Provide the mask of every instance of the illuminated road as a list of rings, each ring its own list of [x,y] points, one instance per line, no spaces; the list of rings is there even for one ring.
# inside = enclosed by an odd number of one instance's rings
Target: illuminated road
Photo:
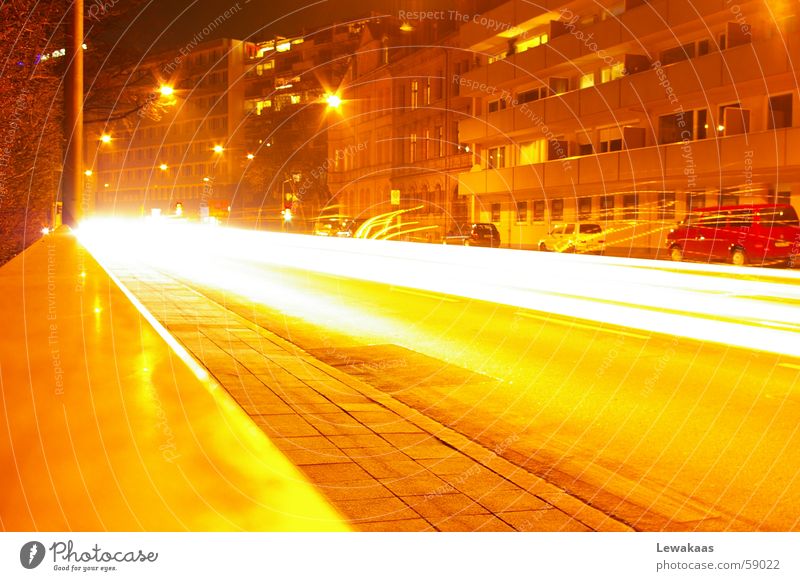
[[[141,261],[179,279],[327,361],[342,368],[491,448],[499,446],[503,456],[641,530],[797,530],[800,511],[798,396],[798,273],[699,265],[683,265],[520,252],[391,243],[367,246],[371,241],[323,240],[295,236],[287,247],[274,237],[241,245],[251,233],[231,234],[232,239],[186,233],[168,242],[154,233],[135,239],[116,228],[113,246],[102,230],[84,232],[83,239],[113,269],[135,269]],[[394,282],[396,286],[342,277],[348,267],[349,275]],[[361,260],[336,261],[342,247]],[[321,269],[321,274],[286,267],[286,263]],[[726,339],[738,345],[761,347],[757,350],[724,345]],[[674,329],[687,337],[655,333]],[[455,294],[439,295],[431,291],[448,289]],[[498,302],[481,302],[474,297],[493,298]]]

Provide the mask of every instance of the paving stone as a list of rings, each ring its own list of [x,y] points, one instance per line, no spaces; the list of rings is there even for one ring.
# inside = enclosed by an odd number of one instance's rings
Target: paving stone
[[[276,436],[282,437],[303,436],[310,436],[321,435],[316,429],[302,418],[293,414],[285,415],[263,416],[257,416],[253,417],[253,421],[264,430],[267,435],[271,437]]]
[[[310,450],[324,448],[336,448],[335,444],[323,436],[319,436],[301,437],[279,437],[271,438],[272,442],[281,450],[295,449],[300,450]]]
[[[413,478],[419,475],[425,475],[430,474],[423,466],[412,460],[393,460],[389,461],[374,459],[362,458],[364,459],[354,459],[358,464],[374,477],[380,479],[392,479]]]
[[[495,515],[509,524],[519,531],[524,532],[587,532],[591,529],[560,511],[552,508],[543,510],[533,510],[506,512],[499,512]]]
[[[441,478],[454,486],[461,491],[471,496],[483,495],[492,492],[507,490],[514,491],[522,490],[517,485],[507,480],[499,475],[484,468],[480,465],[476,463],[463,472],[455,474],[439,474]]]
[[[277,394],[287,403],[291,405],[306,403],[312,403],[327,404],[332,402],[312,389],[308,388],[298,380],[291,380],[298,382],[297,385],[277,384],[273,384],[267,383],[273,390]]]
[[[330,464],[315,466],[304,466],[302,471],[306,474],[315,482],[320,483],[330,483],[369,479],[370,475],[362,468],[353,462],[341,462],[343,463]]]
[[[266,403],[261,401],[253,402],[246,398],[242,399],[236,399],[237,402],[248,415],[253,416],[257,416],[282,415],[291,414],[294,410],[282,402],[275,403],[270,401]]]
[[[388,446],[387,441],[381,437],[375,434],[370,433],[368,434],[355,434],[333,435],[328,436],[331,442],[341,448],[370,448]]]
[[[386,409],[381,404],[371,402],[367,403],[349,403],[337,402],[343,409],[349,412],[362,411],[381,411]]]
[[[318,489],[328,498],[332,501],[345,500],[351,500],[377,498],[388,498],[396,496],[392,492],[385,487],[379,482],[373,479],[348,481],[318,485]]]
[[[308,422],[316,428],[321,433],[328,436],[341,435],[370,434],[372,433],[368,428],[356,421],[353,417],[348,414],[342,412],[330,414],[320,414],[312,416],[307,416]]]
[[[441,475],[448,474],[461,474],[466,473],[476,465],[475,461],[454,450],[451,456],[444,458],[419,459],[419,462],[427,467],[432,473]]]
[[[342,514],[357,524],[362,521],[371,521],[376,522],[419,518],[418,514],[410,508],[398,498],[382,498],[380,499],[344,500],[337,502],[336,506]]]
[[[482,514],[489,514],[488,510],[479,504],[473,499],[465,495],[458,493],[452,494],[441,494],[418,496],[404,496],[400,498],[421,515],[426,518],[439,520],[449,517],[453,517],[461,515]]]
[[[444,517],[441,519],[429,519],[432,524],[439,530],[447,532],[505,532],[515,530],[507,524],[493,515],[460,515],[453,517]]]
[[[429,523],[422,519],[408,519],[404,520],[367,522],[360,523],[354,526],[360,530],[366,532],[429,532],[437,530]]]
[[[515,490],[501,490],[472,495],[475,499],[492,512],[497,513],[511,511],[535,510],[551,508],[551,505],[519,488]]]
[[[411,458],[395,448],[387,445],[383,440],[384,445],[372,447],[343,447],[343,450],[354,460],[359,461],[363,459],[379,460],[385,462],[406,461],[410,461]]]
[[[292,449],[283,450],[284,454],[297,466],[332,464],[350,462],[350,458],[337,448],[320,448],[318,449],[310,449],[306,450]]]
[[[291,406],[296,412],[305,415],[313,415],[331,413],[338,413],[342,411],[338,406],[332,403],[298,403]]]
[[[392,477],[379,479],[386,487],[399,496],[414,496],[436,494],[448,488],[447,483],[443,481],[435,475],[429,472],[418,473],[408,477],[390,478]]]

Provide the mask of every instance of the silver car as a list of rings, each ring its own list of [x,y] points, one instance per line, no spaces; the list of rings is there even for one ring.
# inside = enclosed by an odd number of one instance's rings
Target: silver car
[[[601,226],[595,223],[567,223],[554,226],[550,233],[539,241],[538,247],[540,251],[548,251],[590,254],[603,254],[605,250],[605,234]]]

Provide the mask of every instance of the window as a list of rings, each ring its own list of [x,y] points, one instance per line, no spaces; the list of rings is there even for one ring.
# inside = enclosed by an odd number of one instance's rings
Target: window
[[[518,103],[521,104],[531,102],[547,96],[547,90],[544,86],[540,88],[537,88],[518,93],[517,98]]]
[[[491,222],[499,222],[501,218],[501,205],[498,203],[492,203],[490,209],[491,207]]]
[[[638,216],[638,194],[625,194],[623,197],[623,207],[622,218],[625,220],[636,220]]]
[[[695,47],[694,43],[687,43],[687,44],[663,51],[659,60],[663,66],[692,58],[695,56]]]
[[[519,156],[520,154],[519,164],[524,165],[540,163],[547,161],[548,144],[546,139],[541,139],[536,141],[520,145]]]
[[[658,219],[663,220],[671,220],[675,219],[675,210],[676,196],[674,192],[659,192],[658,213]]]
[[[581,220],[588,219],[591,217],[592,209],[592,197],[582,197],[578,199],[578,219]]]
[[[705,203],[705,192],[691,192],[686,194],[686,207],[687,213],[704,207]]]
[[[761,225],[768,228],[774,227],[791,226],[798,226],[799,223],[797,214],[793,207],[787,207],[789,208],[764,209],[757,211],[760,217]]]
[[[569,90],[569,79],[565,78],[556,77],[552,77],[550,80],[550,91],[556,95],[564,93]]]
[[[729,215],[728,227],[735,228],[746,228],[752,226],[753,216],[753,210],[741,209],[743,210],[732,210]]]
[[[516,44],[516,52],[519,53],[525,52],[527,50],[547,43],[549,39],[547,32],[542,34],[536,35],[521,41]]]
[[[535,201],[533,204],[533,221],[543,221],[545,216],[545,201]]]
[[[666,144],[682,141],[682,133],[685,129],[686,122],[683,114],[672,114],[659,116],[659,144]]]
[[[791,93],[782,95],[769,97],[768,122],[768,129],[778,129],[792,126],[792,105],[793,95]]]
[[[739,193],[735,190],[722,190],[719,195],[719,206],[739,205]]]
[[[489,102],[488,107],[488,112],[491,113],[498,112],[496,111],[506,109],[507,104],[505,99],[500,99],[500,100]]]
[[[622,130],[618,127],[612,127],[610,128],[601,129],[599,135],[599,149],[600,153],[619,151],[622,149]]]
[[[724,105],[719,107],[719,123],[717,130],[725,135],[735,135],[749,132],[750,111],[746,109],[742,109],[739,103]]]
[[[429,105],[431,102],[431,82],[430,78],[427,78],[426,81],[425,90],[424,101],[425,105]]]
[[[417,134],[413,132],[410,136],[409,162],[414,163],[417,159]]]
[[[612,66],[603,68],[601,71],[601,82],[606,83],[620,78],[625,75],[625,67],[623,63],[618,63]]]
[[[581,89],[588,88],[594,86],[595,82],[594,77],[594,73],[588,73],[581,76],[579,80],[579,88]]]
[[[503,147],[492,148],[488,150],[487,163],[487,169],[499,169],[505,167],[505,154],[506,146],[501,146]]]
[[[599,198],[600,204],[601,216],[605,219],[614,219],[614,195],[608,195],[606,196],[602,196]]]
[[[578,155],[582,156],[594,154],[594,149],[591,137],[589,132],[579,132],[576,136],[576,140],[578,148]]]
[[[435,126],[436,151],[438,157],[443,157],[445,154],[444,140],[443,133],[443,126]]]
[[[522,223],[527,222],[527,215],[528,211],[527,206],[527,202],[517,202],[516,207],[516,219],[517,223]]]
[[[564,204],[563,199],[554,199],[551,203],[551,220],[562,220],[563,216]]]
[[[410,105],[412,109],[416,109],[418,106],[418,92],[419,90],[418,81],[414,80],[415,81],[411,81],[411,101]]]

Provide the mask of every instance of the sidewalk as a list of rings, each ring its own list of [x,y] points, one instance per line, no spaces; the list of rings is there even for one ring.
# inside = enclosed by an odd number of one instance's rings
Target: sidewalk
[[[355,529],[370,531],[625,531],[629,528],[472,441],[359,380],[317,360],[299,348],[168,277],[145,268],[129,270],[123,265],[109,265],[114,273],[155,317],[201,362],[279,449],[308,477]]]
[[[0,531],[341,531],[350,528],[310,482],[252,423],[246,414],[199,368],[193,369],[181,360],[168,335],[160,335],[103,270],[65,229],[42,239],[0,269],[0,484]]]

